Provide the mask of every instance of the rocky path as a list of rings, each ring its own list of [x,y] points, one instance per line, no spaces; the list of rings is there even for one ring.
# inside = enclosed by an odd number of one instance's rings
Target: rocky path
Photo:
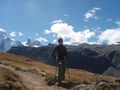
[[[23,84],[29,89],[27,90],[68,90],[63,88],[62,87],[52,86],[48,86],[45,81],[44,77],[41,76],[30,72],[27,72],[15,70],[15,69],[9,66],[6,66],[1,64],[0,67],[3,67],[8,69],[14,72],[19,75],[22,80]]]

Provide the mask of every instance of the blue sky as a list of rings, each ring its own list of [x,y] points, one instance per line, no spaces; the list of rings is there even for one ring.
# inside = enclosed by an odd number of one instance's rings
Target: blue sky
[[[37,39],[37,40],[41,41],[42,44],[46,44],[50,42],[53,43],[54,41],[55,43],[57,38],[62,37],[64,38],[66,44],[70,44],[89,43],[101,43],[105,42],[111,44],[115,44],[115,43],[120,41],[120,11],[119,13],[120,7],[120,0],[0,0],[0,28],[5,29],[8,35],[8,36],[12,38],[20,41],[23,42],[30,38],[33,40]]]

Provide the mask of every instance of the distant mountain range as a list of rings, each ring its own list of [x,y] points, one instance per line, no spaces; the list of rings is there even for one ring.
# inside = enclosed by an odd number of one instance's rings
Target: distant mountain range
[[[113,76],[118,77],[120,78],[120,45],[93,45],[85,44],[81,44],[77,46],[70,46],[66,45],[68,52],[68,67],[80,69],[83,69],[92,72],[102,74],[109,75]],[[55,65],[56,65],[56,62],[51,55],[51,54],[53,50],[56,45],[52,44],[48,44],[47,46],[42,46],[40,42],[38,41],[33,41],[29,39],[26,42],[22,43],[20,41],[14,40],[8,37],[5,31],[0,31],[0,51],[3,52],[7,52],[12,53],[18,55],[26,56],[38,61],[40,61],[48,64]]]
[[[26,42],[22,43],[19,41],[12,39],[8,37],[7,36],[6,32],[4,31],[0,31],[0,51],[4,52],[8,51],[11,47],[16,46],[25,46],[36,47],[40,47],[41,46],[40,42],[36,40],[34,41],[30,40],[29,38]]]
[[[82,45],[74,46],[66,46],[68,51],[68,67],[74,68],[81,69],[96,73],[108,75],[118,77],[120,77],[120,45],[97,45],[81,44]],[[7,52],[12,53],[18,55],[26,56],[38,61],[40,61],[48,64],[55,65],[56,65],[56,62],[51,55],[51,54],[53,50],[56,45],[53,45],[51,44],[47,46],[42,46],[37,48],[33,47],[27,47],[23,46],[17,47],[13,47]]]

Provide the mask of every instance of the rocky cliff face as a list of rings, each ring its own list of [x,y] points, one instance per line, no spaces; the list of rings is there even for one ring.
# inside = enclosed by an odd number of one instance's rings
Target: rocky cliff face
[[[111,66],[102,74],[107,75],[118,77],[120,77],[120,51],[113,51],[111,52],[110,52],[107,56],[111,62],[112,64],[112,66]]]
[[[67,63],[68,67],[82,69],[92,72],[102,74],[109,75],[113,76],[120,77],[120,50],[120,46],[118,45],[86,45],[84,46],[80,45],[78,46],[66,46],[68,51],[68,61]],[[57,64],[56,63],[56,61],[52,58],[51,54],[55,46],[56,45],[47,45],[49,46],[44,46],[36,48],[32,47],[14,47],[10,50],[7,52],[12,53],[17,55],[21,55],[29,57],[35,60],[39,61],[53,65]]]

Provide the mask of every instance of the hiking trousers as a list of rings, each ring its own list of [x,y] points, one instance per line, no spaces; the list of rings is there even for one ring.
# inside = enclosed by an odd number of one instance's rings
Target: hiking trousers
[[[60,82],[65,79],[66,66],[66,60],[59,60],[58,73],[58,81]]]

